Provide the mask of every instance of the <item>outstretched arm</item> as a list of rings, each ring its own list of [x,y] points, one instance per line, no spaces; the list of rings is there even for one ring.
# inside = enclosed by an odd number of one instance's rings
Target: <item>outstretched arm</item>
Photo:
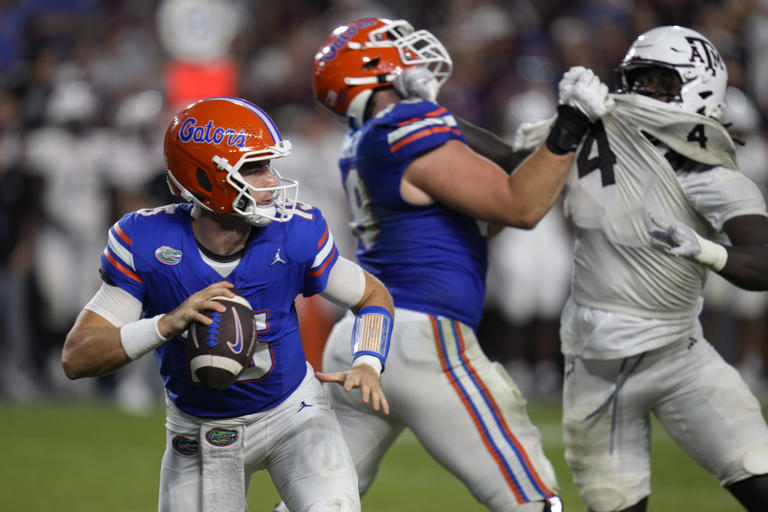
[[[356,314],[352,343],[353,361],[352,368],[348,371],[328,373],[316,372],[316,377],[322,382],[335,382],[341,384],[347,392],[360,387],[362,402],[371,404],[375,411],[382,410],[385,414],[389,414],[389,406],[380,384],[379,377],[385,366],[393,325],[393,317],[394,309],[392,297],[382,282],[350,260],[339,258],[333,268],[322,296],[338,304],[346,306]]]
[[[590,71],[583,68],[571,68],[560,82],[560,104],[557,116],[545,143],[518,165],[502,141],[467,125],[471,142],[493,158],[497,164],[459,141],[451,141],[411,162],[403,176],[403,198],[413,202],[406,194],[410,186],[419,190],[434,200],[479,219],[495,224],[500,224],[529,229],[534,227],[556,201],[565,183],[573,161],[575,150],[594,120],[608,112],[612,106],[607,87]]]

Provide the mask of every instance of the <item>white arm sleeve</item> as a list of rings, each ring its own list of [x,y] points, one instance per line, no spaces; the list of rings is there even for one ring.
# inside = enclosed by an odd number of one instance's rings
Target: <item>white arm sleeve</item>
[[[343,257],[339,257],[330,272],[326,287],[320,294],[326,299],[343,308],[348,309],[352,306],[356,305],[362,298],[365,290],[365,277],[363,269],[357,264]]]
[[[121,327],[126,324],[140,319],[142,314],[142,306],[141,302],[128,292],[119,287],[102,283],[100,288],[84,308],[94,312],[105,318],[116,327]]]

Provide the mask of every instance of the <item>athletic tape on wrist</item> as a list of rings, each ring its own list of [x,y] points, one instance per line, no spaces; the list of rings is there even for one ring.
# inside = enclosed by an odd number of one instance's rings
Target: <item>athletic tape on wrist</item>
[[[135,360],[161,345],[168,339],[161,335],[157,325],[162,314],[151,318],[147,318],[129,323],[121,327],[120,332],[120,341],[126,353],[131,360]]]
[[[577,108],[567,105],[559,105],[557,109],[558,114],[545,141],[546,148],[554,154],[563,155],[576,150],[579,144],[591,127],[592,124],[587,116]]]
[[[381,362],[382,372],[384,369],[390,345],[393,318],[388,310],[379,306],[366,306],[359,311],[356,317],[352,334],[352,348],[353,358],[356,359],[360,356],[365,355],[375,356]]]
[[[366,365],[372,368],[379,375],[381,374],[383,367],[381,360],[378,357],[366,354],[362,354],[354,358],[352,366],[353,368],[362,365]]]
[[[694,232],[695,236],[697,237],[700,248],[699,254],[694,257],[696,261],[716,271],[720,271],[725,265],[727,261],[728,255],[726,248],[723,246],[703,238]]]

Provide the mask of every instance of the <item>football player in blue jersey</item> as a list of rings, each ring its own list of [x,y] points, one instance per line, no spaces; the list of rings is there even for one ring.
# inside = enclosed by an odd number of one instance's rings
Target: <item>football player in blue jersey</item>
[[[159,499],[159,511],[244,511],[248,486],[252,472],[266,468],[281,496],[293,510],[360,510],[354,465],[321,381],[339,382],[346,391],[359,387],[364,403],[385,415],[390,410],[378,380],[386,361],[392,324],[392,298],[381,282],[356,264],[340,256],[322,212],[297,200],[298,182],[282,177],[272,166],[272,160],[289,155],[290,147],[268,115],[255,105],[237,98],[211,98],[192,104],[175,116],[167,131],[164,146],[169,187],[188,202],[128,213],[111,227],[101,261],[102,286],[84,308],[67,337],[61,358],[66,375],[74,379],[108,374],[153,350],[166,388],[167,438],[162,464]],[[258,345],[249,365],[234,384],[217,393],[201,385],[190,370],[184,351],[191,322],[212,323],[201,311],[225,309],[213,297],[232,297],[235,287],[251,304],[258,332]],[[339,372],[314,374],[304,357],[293,299],[299,294],[319,294],[354,311],[357,325],[351,339],[350,364]]]
[[[453,65],[443,45],[429,31],[415,30],[406,20],[362,19],[337,28],[314,57],[313,84],[317,102],[350,124],[340,157],[341,177],[353,218],[353,228],[359,240],[357,256],[361,266],[382,280],[394,297],[397,319],[386,373],[381,380],[393,412],[387,416],[358,407],[350,395],[331,391],[331,398],[357,468],[361,495],[371,486],[382,457],[403,430],[409,427],[433,457],[462,481],[479,501],[493,511],[560,511],[555,472],[541,449],[541,434],[528,418],[523,396],[500,364],[490,361],[480,347],[475,333],[482,314],[487,261],[487,225],[533,228],[559,196],[574,157],[573,150],[602,111],[607,93],[587,86],[597,78],[583,77],[570,85],[547,143],[518,166],[511,153],[498,156],[503,167],[469,149],[463,128],[447,109],[433,102],[439,87],[448,77]],[[336,325],[325,348],[323,363],[325,371],[348,367],[350,360],[343,347],[355,320],[347,316]],[[434,79],[420,83],[430,101],[397,92],[397,78],[405,70],[423,66]]]

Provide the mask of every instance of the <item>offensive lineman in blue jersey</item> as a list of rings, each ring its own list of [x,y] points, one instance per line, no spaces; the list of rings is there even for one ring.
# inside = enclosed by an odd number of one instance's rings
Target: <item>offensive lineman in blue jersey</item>
[[[352,128],[343,144],[340,166],[359,244],[357,253],[360,264],[383,281],[394,297],[397,317],[386,374],[381,378],[393,411],[388,417],[362,409],[345,395],[331,390],[331,398],[357,468],[361,494],[370,487],[382,457],[405,427],[409,427],[435,459],[462,480],[478,500],[494,511],[552,511],[561,509],[554,470],[541,449],[540,434],[527,415],[524,398],[501,366],[488,360],[479,345],[474,331],[481,318],[487,260],[485,223],[532,228],[554,204],[565,182],[576,145],[590,127],[591,106],[605,103],[583,96],[587,83],[561,83],[568,90],[546,145],[519,165],[506,155],[498,155],[504,169],[471,150],[465,140],[465,129],[446,109],[433,102],[439,87],[448,77],[453,66],[444,47],[430,32],[415,29],[404,20],[362,19],[337,28],[315,56],[313,82],[316,98],[323,107],[347,120]],[[348,366],[349,356],[343,352],[343,338],[351,332],[353,318],[347,317],[335,327],[324,351],[324,370]],[[437,80],[420,84],[430,93],[433,101],[411,98],[411,86],[397,90],[399,77],[424,66]]]
[[[267,469],[282,498],[295,510],[341,511],[360,509],[354,466],[321,381],[339,382],[346,391],[360,387],[363,401],[385,414],[389,407],[377,378],[386,361],[392,318],[392,298],[379,280],[339,255],[322,212],[297,201],[298,182],[281,177],[271,166],[270,160],[288,155],[291,143],[282,139],[272,120],[258,107],[237,98],[210,98],[190,105],[173,119],[165,136],[168,186],[189,203],[137,211],[127,214],[110,229],[101,267],[104,284],[79,315],[65,342],[61,360],[68,378],[106,375],[154,349],[167,394],[167,441],[162,463],[159,511],[244,511],[249,478],[256,470]],[[233,286],[253,305],[260,340],[251,362],[236,383],[219,392],[209,390],[193,380],[185,355],[186,332],[191,322],[212,323],[201,311],[225,309],[211,298],[232,295]],[[294,300],[299,293],[308,296],[317,293],[356,312],[358,323],[352,344],[354,362],[341,372],[314,375],[302,349]]]

